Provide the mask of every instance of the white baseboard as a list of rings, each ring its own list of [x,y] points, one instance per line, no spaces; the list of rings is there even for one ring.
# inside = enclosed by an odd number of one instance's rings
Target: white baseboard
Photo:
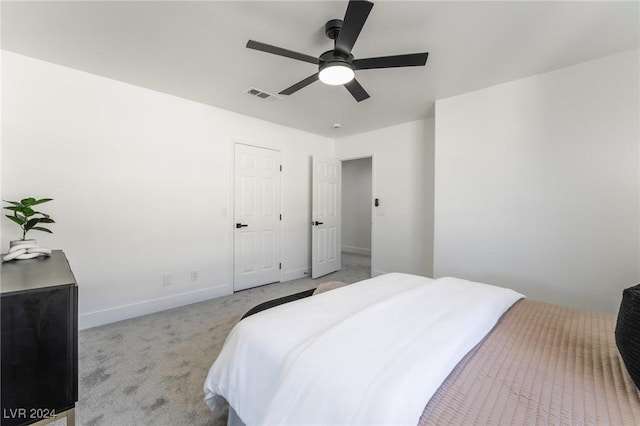
[[[282,282],[290,281],[293,280],[301,278],[310,277],[311,269],[308,267],[305,268],[301,268],[293,270],[283,272],[282,275]]]
[[[213,287],[154,299],[91,312],[79,315],[78,321],[80,330],[86,329],[102,325],[170,309],[219,297],[231,294],[233,293],[233,288],[230,282]]]
[[[357,247],[349,246],[342,246],[340,251],[344,252],[356,254],[366,255],[370,256],[371,254],[371,249]]]

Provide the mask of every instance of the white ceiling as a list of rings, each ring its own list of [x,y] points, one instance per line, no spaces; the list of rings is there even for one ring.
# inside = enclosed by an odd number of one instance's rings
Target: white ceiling
[[[243,93],[251,86],[274,94],[317,71],[314,65],[244,48],[247,40],[251,39],[316,56],[332,47],[332,42],[323,35],[326,20],[344,17],[346,1],[133,2],[119,1],[93,2],[12,2],[2,1],[2,48],[22,54],[333,138],[337,138],[434,115],[435,100],[579,63],[639,47],[640,21],[639,3],[635,1],[491,2],[377,1],[353,50],[357,58],[429,51],[427,67],[357,71],[357,78],[372,97],[358,104],[343,87],[333,87],[317,82],[292,95],[270,100],[262,100]],[[337,121],[344,127],[337,130],[331,127]]]

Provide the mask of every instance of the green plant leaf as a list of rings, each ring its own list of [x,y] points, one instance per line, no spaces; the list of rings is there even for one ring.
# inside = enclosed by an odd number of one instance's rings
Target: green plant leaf
[[[37,213],[32,209],[28,207],[26,207],[8,206],[10,207],[5,207],[5,209],[16,212],[17,215],[17,213],[21,213],[25,216],[32,216]]]
[[[8,218],[16,223],[21,226],[24,224],[24,220],[23,220],[18,217],[10,215],[4,215]]]
[[[55,221],[47,216],[48,217],[42,218],[40,218],[39,221],[41,223],[55,223]]]
[[[49,233],[54,233],[48,229],[41,227],[34,227],[30,229],[35,230],[37,230]]]
[[[38,218],[33,218],[29,220],[28,220],[24,227],[25,230],[27,231],[34,228],[40,221],[42,219]]]
[[[32,197],[30,197],[21,200],[21,204],[24,206],[29,206],[33,205],[36,201],[36,199]]]
[[[6,200],[2,200],[8,203],[13,204],[15,206],[22,206],[22,204],[18,202]]]
[[[43,198],[45,199],[40,199],[32,203],[31,205],[36,205],[51,201],[54,199],[48,198]]]
[[[5,206],[4,208],[11,211],[16,211],[20,212],[25,208],[22,206]]]

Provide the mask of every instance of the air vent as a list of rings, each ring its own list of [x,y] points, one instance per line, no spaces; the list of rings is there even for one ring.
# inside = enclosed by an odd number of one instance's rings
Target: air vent
[[[279,97],[270,93],[252,87],[246,90],[246,93],[253,96],[263,99],[279,99]]]

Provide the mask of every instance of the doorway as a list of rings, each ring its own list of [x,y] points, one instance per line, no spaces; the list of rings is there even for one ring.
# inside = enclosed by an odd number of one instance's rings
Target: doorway
[[[341,239],[342,265],[344,269],[368,270],[371,275],[373,246],[372,242],[373,177],[372,156],[363,158],[351,159],[342,161],[342,224]]]

